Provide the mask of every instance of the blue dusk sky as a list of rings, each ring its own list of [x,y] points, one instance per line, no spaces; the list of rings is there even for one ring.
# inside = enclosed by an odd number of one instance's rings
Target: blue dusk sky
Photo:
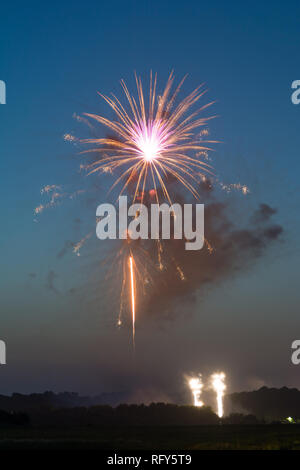
[[[253,389],[263,385],[300,387],[300,368],[291,364],[291,342],[300,335],[299,300],[299,189],[300,107],[291,103],[291,83],[300,78],[299,44],[300,38],[300,2],[168,1],[69,1],[29,2],[6,2],[1,5],[0,50],[0,79],[6,82],[7,104],[0,105],[1,209],[0,337],[7,344],[7,365],[0,368],[0,393],[68,390],[91,394],[114,391],[126,391],[144,399],[172,398],[172,392],[181,390],[184,374],[201,372],[205,375],[220,368],[227,373],[229,390]],[[89,187],[90,182],[77,171],[82,160],[77,146],[63,140],[65,133],[88,136],[87,127],[73,117],[88,112],[111,116],[109,109],[96,92],[121,94],[120,78],[134,90],[134,70],[147,82],[150,70],[157,73],[160,90],[173,69],[177,81],[188,74],[182,90],[183,97],[203,81],[208,92],[203,100],[216,101],[210,111],[218,116],[209,126],[211,139],[220,141],[212,155],[215,172],[225,184],[239,182],[248,186],[251,192],[246,196],[237,193],[223,196],[225,201],[234,199],[234,207],[250,220],[250,211],[263,203],[277,210],[273,221],[284,229],[278,240],[265,249],[261,256],[242,269],[194,294],[193,302],[185,300],[173,308],[181,311],[170,320],[156,313],[153,317],[137,319],[137,353],[133,359],[129,327],[116,329],[115,291],[106,284],[104,270],[95,257],[95,252],[102,256],[106,250],[94,233],[79,257],[73,254],[69,244],[83,238],[93,223],[97,205],[105,201],[108,184],[102,177],[91,180],[100,190],[89,199],[66,198],[64,203],[35,217],[34,208],[44,201],[41,188],[48,184],[61,185],[66,192]]]

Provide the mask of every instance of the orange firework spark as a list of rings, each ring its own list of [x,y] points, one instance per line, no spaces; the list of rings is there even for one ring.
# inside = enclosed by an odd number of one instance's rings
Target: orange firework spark
[[[131,255],[129,259],[130,275],[131,295],[132,318],[132,327],[133,341],[133,345],[135,345],[135,295],[134,276],[133,262],[133,258]]]
[[[101,157],[92,163],[83,166],[90,174],[98,172],[107,172],[111,173],[118,169],[122,171],[121,175],[115,181],[112,187],[124,182],[120,192],[120,196],[130,183],[135,183],[133,201],[141,190],[143,194],[148,179],[154,189],[161,188],[166,199],[171,203],[165,179],[170,175],[187,188],[195,197],[199,196],[196,187],[200,178],[206,173],[211,173],[209,164],[198,158],[201,153],[211,149],[202,144],[214,141],[203,141],[201,133],[195,134],[195,130],[206,125],[207,121],[212,118],[198,117],[200,113],[213,103],[205,104],[197,110],[187,115],[191,108],[205,93],[201,85],[175,106],[175,102],[184,80],[172,91],[174,79],[173,72],[169,77],[165,88],[161,96],[157,96],[157,75],[153,78],[151,72],[150,77],[149,96],[146,103],[141,80],[135,75],[138,95],[137,101],[130,93],[124,81],[120,81],[129,105],[129,113],[114,94],[112,98],[99,94],[115,112],[117,119],[113,120],[94,114],[85,113],[85,115],[110,129],[116,137],[84,139],[80,142],[97,145],[86,152],[101,153]],[[188,153],[192,151],[197,152],[193,157]]]

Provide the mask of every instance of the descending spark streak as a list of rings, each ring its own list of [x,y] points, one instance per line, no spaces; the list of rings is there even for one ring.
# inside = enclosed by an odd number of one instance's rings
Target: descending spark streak
[[[129,259],[130,274],[131,294],[132,317],[132,326],[133,342],[134,347],[135,345],[135,294],[134,281],[133,262],[133,258],[131,255]]]
[[[223,406],[223,399],[224,391],[226,388],[226,386],[224,382],[225,378],[225,374],[223,373],[216,373],[212,375],[212,385],[217,395],[217,406],[218,410],[217,413],[220,418],[222,417],[224,413]]]
[[[194,406],[200,407],[203,406],[203,402],[200,399],[200,397],[203,386],[201,379],[201,375],[199,378],[193,378],[189,380],[189,385],[192,391],[192,392],[194,399]]]

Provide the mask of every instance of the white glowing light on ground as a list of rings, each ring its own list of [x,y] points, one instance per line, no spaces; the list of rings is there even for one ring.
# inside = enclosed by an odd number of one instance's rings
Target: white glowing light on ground
[[[224,392],[226,388],[226,386],[224,382],[225,378],[225,374],[223,373],[216,373],[212,375],[212,386],[216,393],[217,397],[217,413],[220,419],[222,417],[224,413],[223,404],[223,400]]]
[[[189,380],[189,385],[193,395],[194,401],[194,406],[200,407],[203,406],[203,402],[200,399],[201,392],[203,387],[203,383],[202,382],[201,377],[197,377],[199,378],[193,378]]]

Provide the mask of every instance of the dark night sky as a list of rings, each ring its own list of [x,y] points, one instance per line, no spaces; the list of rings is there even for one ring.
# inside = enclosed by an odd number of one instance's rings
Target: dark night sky
[[[165,399],[182,390],[184,374],[201,372],[205,375],[220,369],[227,373],[229,390],[251,389],[263,385],[300,387],[300,369],[290,363],[291,342],[299,337],[299,295],[298,282],[299,246],[299,181],[300,107],[291,103],[291,82],[299,78],[300,5],[297,1],[264,3],[260,2],[144,1],[116,1],[104,2],[88,0],[84,2],[8,2],[1,6],[0,55],[0,78],[7,84],[7,104],[0,107],[1,195],[1,304],[0,337],[7,343],[7,365],[0,368],[0,393],[68,390],[94,394],[104,391],[129,391],[132,399]],[[183,95],[204,81],[209,90],[207,100],[217,100],[213,112],[220,116],[210,125],[211,137],[221,141],[213,155],[215,169],[225,183],[241,182],[251,188],[248,196],[235,195],[235,203],[243,215],[263,202],[277,209],[274,219],[284,230],[281,240],[267,248],[255,262],[200,291],[192,303],[187,299],[177,305],[176,314],[170,321],[157,314],[137,321],[137,352],[133,359],[129,328],[115,329],[116,311],[110,300],[104,278],[95,268],[93,249],[103,254],[104,248],[96,238],[76,258],[69,249],[64,256],[58,256],[68,240],[77,240],[84,236],[94,218],[96,206],[105,199],[105,191],[99,190],[99,198],[87,204],[76,200],[50,210],[34,222],[33,209],[41,200],[40,189],[47,184],[66,184],[68,189],[86,184],[78,175],[79,158],[74,147],[63,140],[63,134],[82,129],[71,116],[85,112],[107,113],[107,108],[95,92],[121,94],[119,79],[124,78],[132,89],[134,69],[147,80],[150,69],[157,71],[160,83],[164,84],[172,68],[178,80],[188,72]]]

